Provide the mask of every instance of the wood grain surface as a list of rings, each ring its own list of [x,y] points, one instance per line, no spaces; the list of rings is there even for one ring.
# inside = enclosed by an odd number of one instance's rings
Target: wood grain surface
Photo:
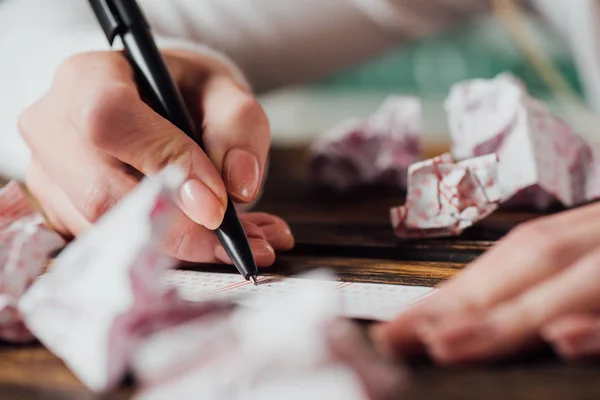
[[[276,213],[288,220],[298,242],[294,250],[279,255],[276,264],[263,272],[268,275],[289,275],[316,268],[327,267],[337,272],[342,279],[352,281],[432,286],[451,277],[519,223],[542,215],[534,210],[500,210],[478,226],[468,230],[458,238],[430,240],[400,241],[393,234],[388,217],[389,207],[403,203],[402,193],[392,188],[370,188],[341,195],[311,184],[307,176],[306,159],[303,149],[291,148],[273,150],[271,158],[269,178],[258,210]],[[410,381],[406,391],[398,394],[398,399],[596,399],[600,398],[600,367],[594,364],[567,365],[559,361],[547,350],[498,364],[456,369],[438,368],[425,361],[410,365]],[[113,394],[97,395],[88,392],[57,358],[38,345],[18,346],[0,344],[0,399],[128,399],[135,389],[125,385]],[[210,271],[234,272],[233,268],[216,265],[187,265],[180,268]],[[430,156],[443,149],[430,149]]]

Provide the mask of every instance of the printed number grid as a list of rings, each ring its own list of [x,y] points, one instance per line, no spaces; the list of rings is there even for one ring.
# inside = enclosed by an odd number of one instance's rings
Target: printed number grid
[[[306,285],[322,284],[334,287],[339,294],[341,305],[341,316],[345,317],[387,321],[392,319],[405,308],[429,296],[435,289],[427,287],[332,281],[315,281],[298,278],[260,277],[258,287],[245,280],[237,274],[211,273],[192,271],[170,271],[166,279],[167,284],[177,287],[183,298],[189,301],[201,301],[211,299],[233,300],[241,304],[246,296],[259,291],[264,299],[271,299],[275,301],[283,295],[302,288]]]

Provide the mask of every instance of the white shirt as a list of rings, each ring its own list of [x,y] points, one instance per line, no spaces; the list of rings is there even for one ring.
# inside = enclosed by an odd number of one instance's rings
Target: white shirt
[[[262,92],[288,84],[308,81],[369,58],[393,48],[407,40],[425,36],[459,23],[490,8],[487,0],[208,0],[139,0],[162,47],[184,47],[207,53],[206,45],[226,55],[239,67],[257,92]],[[18,134],[17,123],[19,114],[48,90],[55,70],[68,56],[85,51],[109,48],[86,0],[2,0],[0,4],[0,175],[19,179],[23,178],[29,158],[28,150]],[[584,84],[589,102],[595,111],[600,111],[600,70],[598,41],[600,37],[597,6],[593,0],[531,0],[535,7],[556,29],[571,47]]]

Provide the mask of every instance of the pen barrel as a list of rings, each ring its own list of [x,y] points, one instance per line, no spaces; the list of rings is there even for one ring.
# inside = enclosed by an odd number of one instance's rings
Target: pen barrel
[[[136,78],[143,94],[147,97],[146,100],[153,109],[167,119],[190,137],[204,150],[202,139],[196,128],[183,98],[171,76],[164,60],[151,36],[149,29],[142,26],[138,26],[121,36],[125,46],[125,53],[136,73]]]
[[[182,96],[168,69],[163,57],[155,43],[148,24],[135,0],[90,0],[93,9],[111,45],[115,35],[119,35],[125,48],[125,54],[134,70],[137,82],[144,99],[154,110],[172,123],[198,144],[203,151],[205,150],[199,130],[195,125]],[[215,232],[224,249],[237,269],[245,279],[251,278],[255,281],[258,273],[246,234],[232,202],[229,198],[223,221]]]
[[[235,207],[232,201],[228,199],[228,203],[223,221],[221,225],[215,232],[220,242],[223,246],[227,254],[242,276],[247,280],[252,276],[257,276],[256,266],[246,234],[236,212]],[[252,270],[247,269],[247,266],[253,266]],[[240,242],[239,238],[245,238],[246,240]]]

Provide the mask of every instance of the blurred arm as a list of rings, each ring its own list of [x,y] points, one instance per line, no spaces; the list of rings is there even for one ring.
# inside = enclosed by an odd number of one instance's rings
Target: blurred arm
[[[355,64],[386,51],[406,41],[428,35],[463,21],[478,12],[488,10],[489,0],[299,0],[293,1],[271,0],[181,0],[175,1],[142,0],[156,33],[203,42],[226,53],[240,66],[256,90],[260,92],[287,84],[309,81],[349,65]]]
[[[233,66],[224,53],[237,64],[258,92],[282,85],[310,80],[383,52],[405,41],[424,36],[461,21],[474,13],[487,8],[488,0],[199,0],[139,0],[149,19],[162,47],[194,49],[199,52],[210,54]],[[0,0],[0,117],[0,175],[23,178],[29,158],[28,150],[18,134],[17,123],[20,113],[39,98],[50,86],[53,74],[61,62],[73,54],[94,50],[107,50],[107,43],[86,0]]]

